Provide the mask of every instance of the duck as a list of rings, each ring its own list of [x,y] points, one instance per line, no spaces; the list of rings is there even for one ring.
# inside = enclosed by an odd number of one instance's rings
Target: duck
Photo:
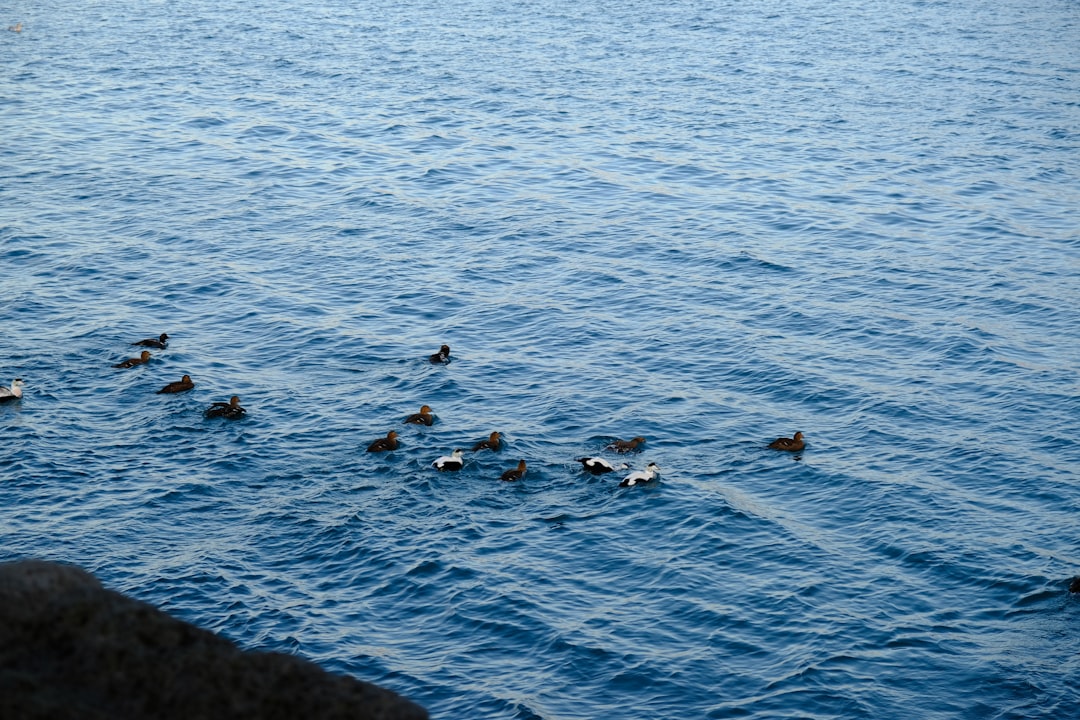
[[[576,459],[581,463],[584,469],[594,475],[599,475],[615,471],[617,469],[628,469],[630,465],[623,463],[617,468],[606,460],[599,457],[585,457]]]
[[[146,363],[151,359],[151,353],[148,351],[142,351],[139,358],[129,358],[119,363],[113,365],[114,368],[129,368]]]
[[[17,400],[21,398],[23,394],[22,389],[25,385],[21,378],[15,378],[12,382],[10,388],[0,386],[0,402],[7,402]]]
[[[450,346],[443,344],[438,352],[429,356],[429,362],[433,364],[444,364],[449,362],[450,358]]]
[[[644,444],[646,441],[644,437],[637,436],[628,441],[624,440],[618,439],[608,445],[605,449],[620,453],[625,453],[637,451],[640,445]]]
[[[463,450],[459,449],[455,449],[449,456],[442,456],[436,459],[431,465],[440,471],[456,471],[462,469],[464,463],[462,458],[463,454]]]
[[[430,427],[434,421],[434,417],[432,413],[432,409],[427,405],[422,405],[418,413],[413,414],[407,417],[404,422],[407,424],[422,424]]]
[[[7,27],[8,30],[17,33],[21,33],[23,26],[22,22],[18,22],[15,24]]]
[[[488,439],[479,442],[474,445],[472,449],[474,452],[486,449],[490,449],[497,452],[501,447],[500,433],[496,431],[491,433]]]
[[[774,440],[767,446],[771,449],[794,452],[800,451],[804,449],[805,445],[802,432],[796,432],[792,438],[782,437]]]
[[[1075,593],[1080,594],[1080,576],[1078,576],[1073,578],[1070,584],[1069,589],[1069,593]]]
[[[500,477],[501,481],[516,481],[522,479],[526,472],[526,462],[523,458],[519,462],[516,468],[508,470],[502,473]]]
[[[367,452],[382,452],[395,450],[398,448],[397,431],[389,431],[386,437],[377,439],[368,445]]]
[[[157,391],[157,394],[170,394],[184,392],[190,390],[195,386],[189,375],[184,374],[181,380],[170,383]]]
[[[238,419],[242,417],[246,414],[246,410],[239,405],[240,399],[237,395],[233,395],[228,402],[215,402],[204,412],[204,416],[208,418],[222,417],[232,420]]]
[[[656,463],[649,463],[644,471],[636,471],[626,476],[620,483],[620,487],[629,487],[650,482],[655,479],[660,469]]]
[[[158,338],[150,338],[131,343],[134,346],[140,346],[151,347],[159,349],[164,349],[167,347],[167,343],[169,336],[165,333],[161,333]]]

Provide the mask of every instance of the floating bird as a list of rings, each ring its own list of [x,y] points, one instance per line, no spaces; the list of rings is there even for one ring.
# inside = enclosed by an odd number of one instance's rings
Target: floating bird
[[[170,394],[184,392],[192,389],[194,385],[189,375],[183,375],[182,379],[168,384],[161,389],[157,391],[157,394]]]
[[[23,25],[20,21],[14,25],[8,26],[7,30],[18,33],[21,33]]]
[[[485,449],[490,449],[494,451],[499,451],[501,444],[499,432],[492,432],[488,439],[479,442],[474,445],[472,449],[474,452]]]
[[[522,479],[526,472],[526,461],[523,459],[519,461],[517,468],[504,471],[499,478],[503,481],[516,481]]]
[[[4,402],[13,401],[21,398],[23,394],[22,389],[25,385],[22,379],[16,377],[12,382],[10,388],[0,386],[0,402]]]
[[[583,469],[594,475],[599,475],[615,471],[617,469],[628,469],[629,465],[623,463],[617,468],[603,458],[595,457],[587,457],[577,459],[578,462],[582,463]]]
[[[418,413],[409,416],[403,421],[407,424],[422,424],[427,426],[431,426],[435,420],[429,405],[422,405]]]
[[[166,333],[162,333],[158,338],[153,338],[145,339],[132,343],[133,346],[140,346],[151,347],[159,349],[165,349],[167,346],[168,336]]]
[[[1073,578],[1069,587],[1069,592],[1074,593],[1080,593],[1080,576],[1078,576]]]
[[[436,459],[432,464],[438,471],[454,471],[462,469],[464,463],[462,457],[464,452],[460,449],[456,449],[448,456],[442,456]]]
[[[637,451],[640,445],[646,442],[645,438],[639,436],[627,441],[618,439],[608,445],[605,449],[614,451],[620,453],[624,453]]]
[[[242,418],[246,413],[245,409],[239,405],[240,397],[233,395],[228,402],[214,402],[204,413],[205,417],[210,418],[223,417],[227,419],[233,420]]]
[[[443,364],[449,362],[450,358],[450,346],[443,344],[438,352],[429,356],[429,362],[433,364]]]
[[[148,351],[142,351],[139,358],[129,358],[119,363],[113,365],[114,368],[131,368],[148,362],[151,358],[151,353]]]
[[[781,437],[769,443],[768,447],[772,449],[795,452],[803,450],[805,445],[802,432],[796,432],[792,438]]]
[[[398,448],[397,431],[389,431],[385,438],[380,438],[372,442],[367,448],[367,452],[382,452],[395,450]]]
[[[625,477],[620,483],[620,487],[628,487],[648,483],[655,479],[660,469],[655,463],[649,463],[646,470],[633,472]]]

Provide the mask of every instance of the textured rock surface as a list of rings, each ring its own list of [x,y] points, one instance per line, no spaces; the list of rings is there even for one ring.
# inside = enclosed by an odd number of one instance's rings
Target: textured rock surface
[[[330,674],[307,660],[279,653],[243,652],[226,639],[171,617],[149,605],[104,588],[93,576],[75,567],[37,561],[0,564],[0,718],[7,720],[37,719],[64,720],[117,720],[304,719],[417,720],[428,717],[425,710],[389,691],[349,677]]]

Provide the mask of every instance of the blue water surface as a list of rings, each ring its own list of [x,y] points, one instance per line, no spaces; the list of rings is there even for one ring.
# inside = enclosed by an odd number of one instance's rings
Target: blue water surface
[[[84,566],[112,586],[248,647],[292,652],[411,697],[438,718],[575,720],[665,718],[1069,718],[1080,704],[1080,600],[1066,591],[1080,567],[1080,382],[1080,6],[1073,0],[726,1],[542,0],[535,2],[286,0],[153,2],[1,3],[0,56],[0,379],[24,378],[24,399],[0,405],[0,560],[40,557]],[[659,482],[620,489],[620,475],[588,476],[574,460],[618,438],[647,437],[630,466],[660,465]],[[173,338],[146,366],[115,370],[136,340],[166,332]],[[236,393],[249,413],[243,421],[205,420],[203,409]],[[801,430],[808,444],[801,454],[768,451],[766,442]],[[466,448],[464,470],[440,475],[429,463],[457,447]],[[366,454],[369,441],[398,430],[399,450]],[[424,403],[438,416],[431,428],[402,423]],[[183,395],[154,393],[186,373],[196,387]],[[504,434],[500,452],[468,450],[494,430]],[[523,458],[529,470],[521,483],[497,479]],[[444,342],[453,349],[447,366],[426,361]]]

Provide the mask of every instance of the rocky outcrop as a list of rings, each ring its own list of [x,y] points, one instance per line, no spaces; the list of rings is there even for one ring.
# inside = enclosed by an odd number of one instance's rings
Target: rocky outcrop
[[[37,561],[0,564],[0,718],[7,720],[346,720],[423,720],[427,711],[391,692],[353,678],[331,674],[308,661],[282,653],[243,651],[224,638],[174,618],[145,603],[106,589],[91,575],[75,567]]]

